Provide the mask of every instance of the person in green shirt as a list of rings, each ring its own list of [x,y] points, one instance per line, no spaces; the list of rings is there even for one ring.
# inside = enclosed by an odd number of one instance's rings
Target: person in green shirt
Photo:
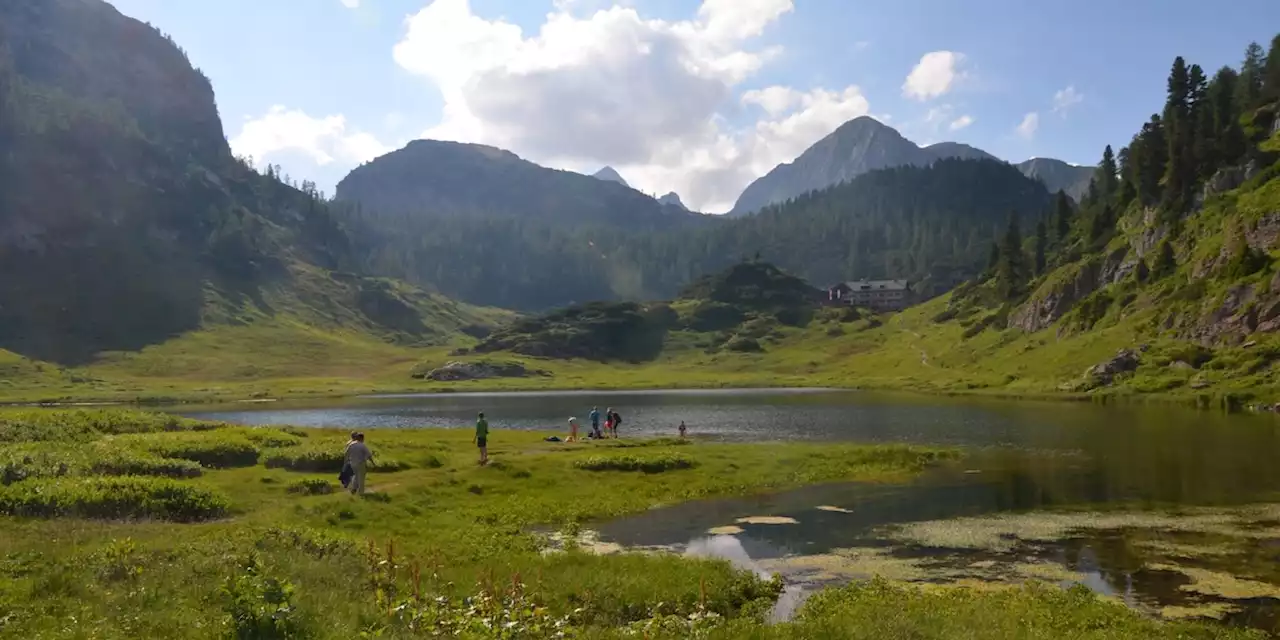
[[[480,455],[479,465],[484,465],[488,463],[487,444],[487,439],[489,431],[489,427],[483,412],[480,412],[477,418],[475,435],[473,440],[479,449]]]

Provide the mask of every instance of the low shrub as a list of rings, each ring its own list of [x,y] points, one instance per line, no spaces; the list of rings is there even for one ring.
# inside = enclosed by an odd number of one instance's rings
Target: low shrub
[[[91,445],[62,445],[49,443],[37,446],[16,445],[0,452],[0,484],[8,485],[28,479],[94,475],[113,476],[133,475],[184,478],[196,477],[202,474],[201,465],[191,461],[165,458],[130,450]]]
[[[283,448],[297,446],[304,443],[304,438],[294,432],[272,427],[249,428],[241,431],[245,437],[259,447],[267,449]]]
[[[735,337],[727,342],[724,346],[724,349],[735,352],[752,353],[764,351],[757,340],[749,337]]]
[[[318,478],[308,478],[291,483],[287,490],[291,493],[305,495],[323,495],[332,493],[334,490],[334,485],[326,480]]]
[[[104,435],[209,430],[226,426],[222,423],[194,420],[157,412],[116,409],[89,410],[85,409],[68,410],[62,409],[22,409],[0,411],[0,442],[81,442],[96,439]]]
[[[344,462],[344,451],[338,447],[295,447],[287,449],[269,451],[264,457],[264,463],[267,468],[279,468],[291,471],[323,473],[340,473]],[[392,472],[407,469],[411,465],[398,460],[378,457],[377,454],[368,466],[368,471],[379,472]]]
[[[0,488],[0,513],[16,516],[49,517],[67,516],[104,519],[153,518],[183,522],[212,519],[225,515],[231,506],[229,500],[222,494],[170,479],[135,477],[104,478],[103,477],[28,480]]]
[[[659,454],[650,456],[621,455],[609,456],[593,456],[584,460],[574,461],[574,467],[589,471],[640,471],[646,473],[658,473],[667,471],[693,468],[697,466],[696,461],[683,455],[677,454]]]
[[[240,432],[212,432],[210,433],[189,433],[151,434],[133,437],[122,441],[159,456],[195,461],[206,467],[215,468],[225,468],[251,466],[257,464],[260,454],[258,447]]]

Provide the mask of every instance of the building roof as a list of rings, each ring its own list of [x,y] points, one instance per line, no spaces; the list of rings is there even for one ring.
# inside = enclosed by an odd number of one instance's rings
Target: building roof
[[[899,291],[909,290],[909,284],[907,280],[903,279],[895,279],[893,280],[864,280],[843,282],[833,286],[834,288],[842,285],[853,291],[874,291],[878,290]]]

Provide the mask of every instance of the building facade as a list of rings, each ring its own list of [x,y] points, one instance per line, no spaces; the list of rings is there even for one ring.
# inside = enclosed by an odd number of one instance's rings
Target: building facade
[[[842,304],[873,309],[877,311],[899,311],[912,305],[915,300],[907,280],[859,280],[839,283],[827,289],[827,299],[830,304]]]

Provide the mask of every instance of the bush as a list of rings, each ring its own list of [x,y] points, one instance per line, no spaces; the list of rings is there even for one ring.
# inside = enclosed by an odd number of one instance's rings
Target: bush
[[[0,513],[16,516],[50,517],[65,516],[106,519],[155,518],[182,522],[212,519],[225,515],[230,507],[229,501],[224,495],[170,479],[122,477],[118,478],[69,478],[29,480],[0,488]]]
[[[134,437],[126,441],[136,444],[139,448],[159,456],[195,461],[206,467],[215,468],[225,468],[251,466],[257,464],[260,453],[258,448],[243,434],[235,432],[215,432],[211,433],[189,433],[153,434]]]
[[[187,478],[201,475],[201,465],[190,461],[163,458],[139,452],[96,446],[53,445],[45,444],[38,447],[20,445],[8,448],[0,452],[0,484],[6,485],[28,479],[94,475],[120,476],[129,475]]]
[[[309,625],[292,600],[297,588],[288,580],[272,576],[255,554],[250,554],[238,569],[237,573],[226,579],[220,590],[224,600],[223,608],[230,620],[231,636],[243,640],[293,639],[311,637]]]
[[[22,409],[0,411],[0,442],[45,442],[58,441],[69,442],[93,440],[104,435],[115,434],[202,430],[218,428],[224,424],[194,420],[155,412],[114,409],[104,410]]]
[[[334,485],[326,480],[318,478],[308,478],[292,483],[287,489],[289,493],[308,495],[323,495],[332,493],[334,490]]]
[[[299,447],[282,450],[270,451],[265,456],[264,463],[267,468],[279,468],[291,471],[320,473],[325,472],[337,474],[341,471],[345,459],[343,450],[337,447]],[[397,460],[380,458],[375,455],[375,457],[368,467],[368,471],[381,472],[392,472],[407,469],[411,465]]]
[[[736,337],[726,342],[723,348],[730,351],[748,353],[756,353],[764,350],[756,339],[747,337]]]
[[[696,461],[683,455],[677,454],[662,454],[644,457],[631,455],[603,456],[593,456],[584,460],[575,461],[574,466],[579,469],[590,471],[640,471],[646,473],[658,473],[672,470],[689,469],[698,466]]]
[[[279,428],[267,427],[245,429],[242,433],[259,448],[283,448],[297,446],[303,444],[303,437],[294,432]]]

